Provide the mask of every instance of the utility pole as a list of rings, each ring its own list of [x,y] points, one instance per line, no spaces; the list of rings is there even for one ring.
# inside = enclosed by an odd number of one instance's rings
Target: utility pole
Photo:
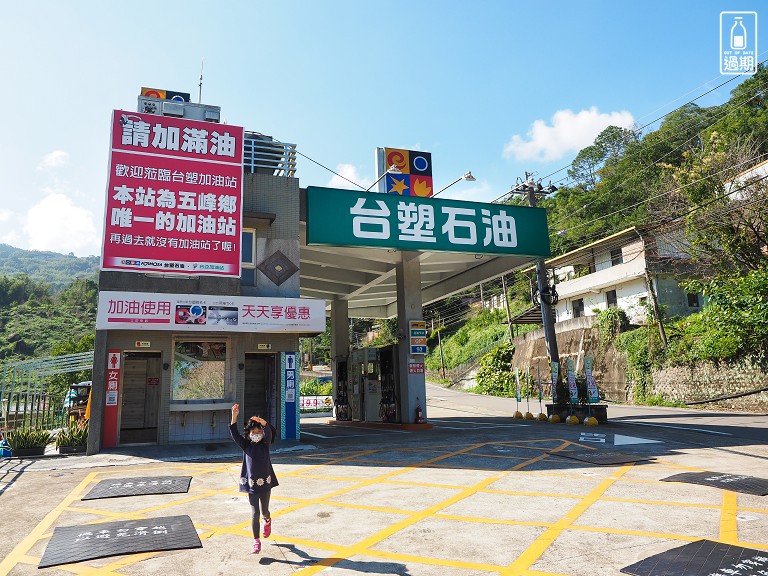
[[[438,331],[437,331],[439,347],[441,364],[442,378],[444,380],[446,379],[445,372],[445,368],[443,352],[442,344],[441,339],[441,329],[440,331],[441,326],[438,326]],[[438,315],[438,324],[440,324],[440,319]],[[434,319],[433,321],[433,332],[434,330]]]
[[[552,313],[551,306],[557,302],[557,296],[554,287],[550,290],[549,282],[544,258],[539,258],[536,263],[537,283],[540,304],[547,352],[551,362],[560,362],[554,326],[554,319]],[[544,195],[554,192],[558,189],[550,183],[547,187],[543,188],[540,181],[536,182],[532,179],[532,173],[526,172],[525,181],[519,182],[510,192],[526,196],[530,207],[537,207],[537,194]]]
[[[505,278],[502,274],[502,286],[505,306],[508,328],[508,335],[511,344],[513,337],[510,311],[509,306],[507,288]]]

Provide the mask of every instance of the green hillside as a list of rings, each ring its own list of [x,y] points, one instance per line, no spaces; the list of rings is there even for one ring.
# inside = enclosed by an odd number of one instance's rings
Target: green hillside
[[[12,277],[18,274],[25,274],[33,281],[50,285],[52,291],[56,292],[67,286],[75,279],[82,278],[97,280],[100,258],[96,256],[78,257],[71,254],[65,255],[53,252],[24,250],[0,243],[0,276]]]

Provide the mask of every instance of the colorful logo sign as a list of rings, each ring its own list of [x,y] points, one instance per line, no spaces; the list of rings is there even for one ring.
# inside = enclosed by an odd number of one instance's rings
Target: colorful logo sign
[[[102,263],[102,269],[170,274],[240,277],[241,248],[243,128],[134,112],[114,111]]]
[[[394,165],[401,173],[397,174],[387,174],[385,180],[385,192],[392,194],[397,194],[403,196],[411,196],[428,197],[433,195],[432,166],[431,153],[390,148],[385,148],[385,170]]]
[[[190,94],[153,88],[141,87],[141,96],[157,98],[177,102],[190,102]]]

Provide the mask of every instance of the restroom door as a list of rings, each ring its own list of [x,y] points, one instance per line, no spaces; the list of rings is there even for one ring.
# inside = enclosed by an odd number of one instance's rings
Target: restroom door
[[[244,372],[244,396],[242,413],[245,421],[252,416],[259,416],[270,422],[274,422],[274,415],[271,411],[275,377],[275,358],[273,354],[246,354]]]
[[[126,352],[124,362],[119,444],[134,443],[152,443],[157,442],[157,432],[159,391],[161,379],[161,353]]]

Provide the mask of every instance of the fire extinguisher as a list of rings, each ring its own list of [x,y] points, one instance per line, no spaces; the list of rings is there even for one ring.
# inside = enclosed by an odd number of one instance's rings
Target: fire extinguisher
[[[416,420],[416,423],[424,423],[425,421],[422,409],[419,403],[415,409]],[[418,397],[417,400],[418,402]]]

